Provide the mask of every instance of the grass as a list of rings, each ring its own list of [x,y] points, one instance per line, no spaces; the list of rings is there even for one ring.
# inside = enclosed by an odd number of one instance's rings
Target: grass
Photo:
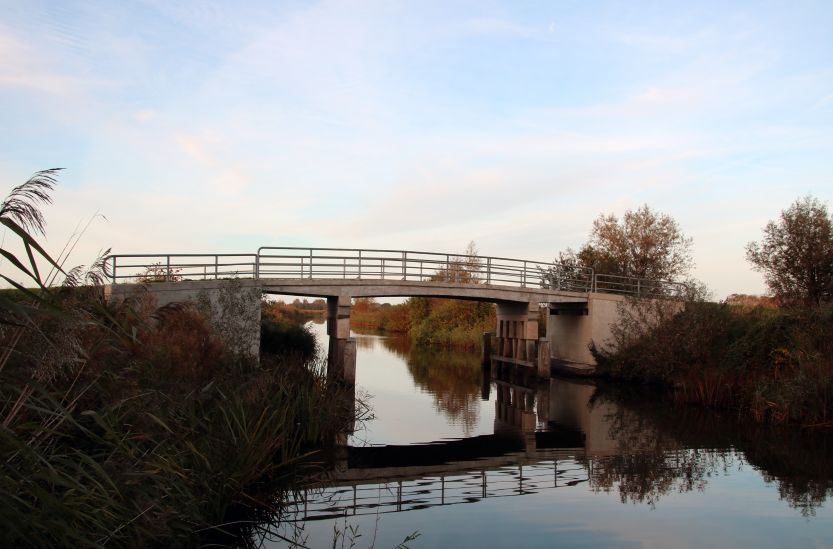
[[[229,353],[197,311],[186,306],[145,316],[154,307],[133,302],[115,307],[97,303],[109,313],[105,318],[77,309],[58,319],[38,319],[40,330],[26,333],[4,369],[0,400],[4,422],[0,437],[3,472],[0,486],[4,502],[0,510],[0,535],[5,546],[100,545],[195,545],[218,538],[238,540],[262,510],[278,511],[284,492],[298,487],[314,466],[313,453],[339,429],[338,387],[329,386],[321,370],[298,358],[270,357],[256,364]],[[62,344],[61,352],[49,356],[71,356],[71,360],[45,362],[38,350]],[[127,327],[132,337],[122,337]]]

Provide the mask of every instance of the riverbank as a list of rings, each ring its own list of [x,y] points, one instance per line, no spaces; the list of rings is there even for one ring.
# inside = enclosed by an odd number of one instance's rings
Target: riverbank
[[[284,337],[281,353],[264,353],[260,360],[239,355],[199,309],[186,305],[157,309],[150,297],[119,303],[105,303],[99,288],[55,288],[41,292],[43,313],[31,313],[24,326],[3,325],[0,331],[4,352],[0,367],[3,376],[0,388],[2,474],[0,478],[0,538],[3,546],[169,546],[238,543],[259,528],[260,519],[277,514],[288,492],[303,487],[318,468],[318,449],[344,426],[345,406],[353,407],[350,395],[327,383],[321,363],[304,348],[289,352],[299,333]],[[273,342],[281,330],[273,326],[269,330]]]
[[[620,324],[614,335],[619,348],[614,354],[594,349],[600,374],[617,379],[627,379],[664,386],[677,400],[718,408],[729,409],[763,422],[796,424],[804,426],[833,428],[833,324],[833,310],[792,310],[769,307],[752,307],[710,303],[688,303],[684,312],[665,319],[649,329],[633,317]]]
[[[395,305],[378,303],[373,300],[357,299],[351,314],[351,325],[358,329],[394,335],[407,335],[413,343],[420,345],[431,345],[469,349],[479,349],[482,344],[482,333],[488,331],[494,331],[496,323],[494,304],[480,302],[433,298],[410,298],[404,303]]]

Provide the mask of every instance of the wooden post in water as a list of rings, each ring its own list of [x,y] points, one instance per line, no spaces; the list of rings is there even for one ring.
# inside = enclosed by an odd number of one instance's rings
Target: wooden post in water
[[[538,345],[537,370],[539,377],[548,378],[550,377],[550,366],[551,362],[550,349],[550,341],[546,338],[539,338]]]
[[[483,332],[482,350],[481,357],[481,366],[485,368],[489,367],[492,353],[492,348],[491,343],[493,334],[490,332]]]

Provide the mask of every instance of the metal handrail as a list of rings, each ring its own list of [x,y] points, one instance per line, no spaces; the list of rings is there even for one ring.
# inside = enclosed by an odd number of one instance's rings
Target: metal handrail
[[[683,283],[595,273],[592,269],[572,265],[492,256],[469,256],[462,254],[379,249],[285,247],[262,246],[253,254],[113,254],[105,259],[105,274],[113,282],[157,282],[230,278],[352,279],[361,280],[394,280],[534,288],[580,292],[602,292],[648,297],[681,297],[686,290]]]
[[[476,282],[492,285],[551,288],[544,274],[555,268],[551,263],[501,257],[476,256],[408,250],[332,248],[276,247],[260,247],[258,251],[258,276],[289,276],[307,278],[326,278],[383,279],[396,278],[403,280],[438,281],[460,283]],[[583,291],[590,291],[593,270],[586,269],[581,277],[571,280],[571,288]]]
[[[624,294],[639,297],[672,297],[679,298],[684,297],[688,286],[681,282],[605,274],[596,274],[594,278],[594,287],[596,292]]]

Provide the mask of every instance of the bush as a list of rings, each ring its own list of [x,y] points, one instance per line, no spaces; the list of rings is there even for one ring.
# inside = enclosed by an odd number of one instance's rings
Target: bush
[[[264,317],[261,321],[261,352],[269,355],[288,356],[298,357],[302,361],[308,361],[315,357],[317,352],[317,344],[314,334],[304,325]]]
[[[758,307],[752,308],[710,303],[690,303],[684,312],[665,319],[649,330],[637,330],[635,324],[620,323],[616,332],[618,346],[615,352],[593,349],[600,371],[609,376],[662,384],[672,390],[678,399],[713,406],[736,408],[762,421],[785,422],[833,426],[833,344],[829,335],[833,330],[833,312],[824,310],[794,311]]]

